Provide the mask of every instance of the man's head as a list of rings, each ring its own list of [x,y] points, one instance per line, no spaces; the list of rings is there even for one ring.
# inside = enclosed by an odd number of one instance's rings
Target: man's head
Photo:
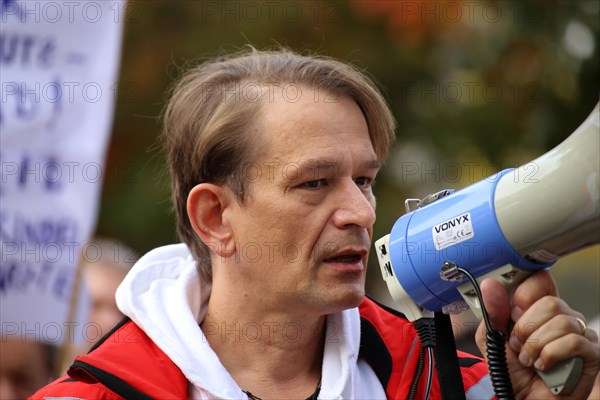
[[[252,186],[261,166],[260,173],[266,174],[271,165],[257,166],[256,161],[268,148],[270,140],[260,130],[263,109],[274,102],[276,95],[291,104],[307,96],[321,96],[320,101],[329,96],[333,102],[345,98],[354,102],[365,119],[370,141],[377,159],[382,162],[394,137],[395,122],[385,100],[368,78],[351,66],[328,58],[301,56],[287,50],[260,52],[253,49],[248,52],[218,59],[203,64],[188,71],[173,89],[164,116],[164,138],[171,175],[173,197],[177,218],[179,236],[190,248],[199,265],[201,274],[207,279],[211,279],[210,248],[199,239],[188,216],[188,194],[199,183],[211,183],[223,185],[233,192],[241,203],[252,193]]]
[[[87,245],[88,253],[84,254],[82,264],[83,278],[88,292],[90,303],[88,322],[94,325],[98,331],[94,339],[99,338],[111,330],[123,317],[116,304],[115,295],[117,289],[120,284],[139,257],[133,249],[118,240],[101,238],[96,238]],[[94,344],[95,340],[89,346]]]
[[[0,399],[6,400],[27,398],[49,382],[53,377],[54,372],[57,360],[55,346],[35,341],[29,341],[14,339],[3,339],[0,343]]]

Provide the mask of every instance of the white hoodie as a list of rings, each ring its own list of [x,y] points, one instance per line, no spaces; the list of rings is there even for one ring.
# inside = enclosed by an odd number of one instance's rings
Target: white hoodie
[[[178,244],[153,249],[139,260],[118,288],[116,295],[118,308],[135,322],[180,369],[189,381],[189,394],[192,399],[247,399],[245,394],[221,363],[217,355],[212,349],[199,326],[206,314],[211,288],[209,284],[201,282],[195,262],[186,245]],[[322,383],[319,399],[385,399],[384,389],[370,366],[363,360],[357,360],[360,340],[360,319],[358,309],[354,308],[328,316],[322,371]]]

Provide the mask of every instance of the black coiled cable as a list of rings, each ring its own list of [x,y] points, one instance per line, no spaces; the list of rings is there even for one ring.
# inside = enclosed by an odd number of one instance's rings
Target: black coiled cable
[[[486,336],[486,340],[487,360],[490,376],[497,400],[514,399],[514,394],[508,368],[505,350],[505,336],[501,331],[491,330],[488,326]]]
[[[482,314],[487,330],[486,339],[487,361],[491,380],[497,400],[513,400],[515,397],[508,368],[505,349],[505,337],[503,333],[492,328],[478,282],[469,271],[461,268],[450,262],[446,262],[445,267],[451,268],[455,269],[468,277],[474,288],[481,305]]]
[[[424,370],[426,349],[435,347],[436,343],[436,339],[435,322],[433,318],[422,318],[414,322],[415,329],[416,329],[421,342],[421,347],[418,362],[417,369],[412,382],[408,398],[408,400],[413,400],[416,395],[420,379]],[[426,390],[426,393],[429,392],[431,385],[431,375],[429,372]],[[430,369],[432,368],[432,363],[431,352],[429,352],[430,356],[428,360]]]
[[[418,362],[417,369],[412,382],[408,398],[408,400],[413,400],[415,397],[417,392],[419,381],[424,369],[424,364],[425,348],[421,346]]]

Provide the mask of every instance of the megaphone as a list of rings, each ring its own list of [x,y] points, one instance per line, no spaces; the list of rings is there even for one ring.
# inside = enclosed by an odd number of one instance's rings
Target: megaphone
[[[413,322],[428,316],[433,312],[458,313],[469,307],[481,317],[481,306],[472,285],[461,278],[455,279],[445,276],[448,266],[457,266],[468,271],[479,281],[492,276],[511,289],[533,272],[551,267],[556,260],[577,250],[600,243],[600,140],[599,103],[585,121],[564,141],[552,150],[519,168],[504,170],[456,192],[445,190],[421,199],[408,199],[406,203],[407,213],[396,221],[390,233],[374,243],[382,274],[397,309]],[[564,383],[562,373],[557,382],[548,384],[554,392],[565,394],[575,385],[571,381]]]

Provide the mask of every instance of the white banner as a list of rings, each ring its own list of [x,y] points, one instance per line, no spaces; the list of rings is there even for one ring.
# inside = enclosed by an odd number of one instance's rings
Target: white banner
[[[81,252],[81,247],[89,238],[95,226],[98,204],[104,169],[103,162],[112,124],[112,116],[115,103],[125,1],[30,1],[2,0],[0,43],[1,93],[0,112],[0,315],[2,339],[33,339],[59,344],[69,341],[80,344],[84,327],[67,320],[74,274]]]

